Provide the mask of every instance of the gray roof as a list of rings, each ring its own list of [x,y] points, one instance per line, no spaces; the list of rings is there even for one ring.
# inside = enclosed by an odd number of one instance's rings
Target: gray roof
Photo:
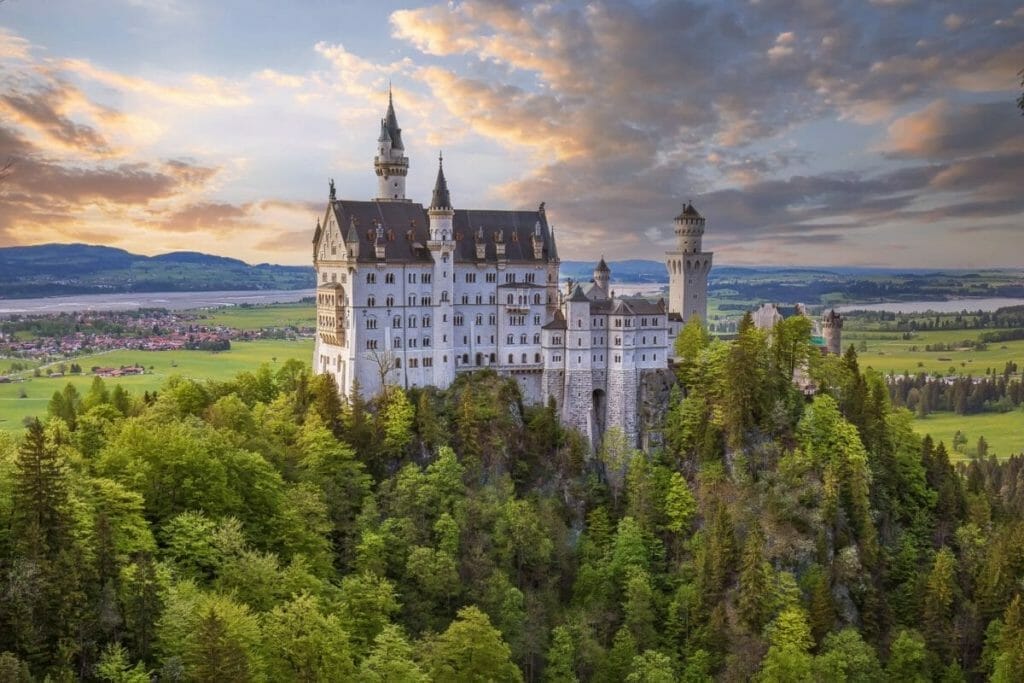
[[[605,272],[610,273],[611,271],[604,258],[602,254],[600,261],[594,270],[597,272]]]
[[[568,300],[570,302],[588,302],[590,301],[584,292],[581,286],[577,284],[574,288],[572,293]]]
[[[377,237],[377,226],[382,228],[385,247],[385,261],[405,263],[432,262],[432,257],[426,246],[429,236],[429,218],[422,204],[403,201],[360,201],[336,200],[331,205],[338,226],[349,225],[349,236],[354,231],[358,239],[358,248],[353,249],[358,262],[377,262],[374,245]],[[453,221],[456,244],[454,257],[457,262],[476,262],[476,244],[478,240],[485,245],[485,261],[497,260],[497,240],[503,240],[505,247],[505,259],[511,262],[547,263],[551,258],[552,237],[544,213],[539,211],[471,210],[455,209]],[[531,239],[538,225],[543,246],[540,260],[535,258]]]
[[[404,146],[401,137],[401,129],[398,124],[394,109],[392,96],[389,88],[389,101],[387,111],[383,123],[386,130],[391,140],[393,148],[404,150]]]
[[[438,171],[432,196],[431,209],[451,209],[451,199],[443,169],[443,161],[439,156],[439,164]]]
[[[552,320],[542,326],[542,329],[549,330],[563,330],[567,329],[567,324],[564,316],[560,310],[556,310]]]
[[[676,217],[676,220],[680,220],[690,218],[702,218],[701,214],[697,211],[691,202],[689,202],[683,206],[681,214]]]

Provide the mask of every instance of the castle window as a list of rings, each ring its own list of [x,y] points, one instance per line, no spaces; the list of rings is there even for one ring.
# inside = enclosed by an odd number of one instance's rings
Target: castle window
[[[386,298],[386,306],[389,307],[393,307],[394,305],[394,297],[390,295],[389,294]]]
[[[422,362],[423,367],[432,367],[432,358],[424,358]]]
[[[423,327],[431,327],[431,320],[430,316],[425,316],[423,322]]]
[[[469,303],[469,296],[465,294],[463,294],[461,298],[461,303],[465,305]]]
[[[536,353],[534,362],[536,363],[540,363],[541,361],[541,355],[538,353]]]
[[[512,305],[514,302],[514,297],[512,294],[508,294],[507,297],[507,304]]]
[[[614,321],[614,326],[617,327],[621,327],[621,320],[620,318],[616,318]]]
[[[447,290],[442,292],[441,297],[441,301],[445,303],[449,302],[449,293]],[[428,304],[430,300],[428,296]]]
[[[508,283],[515,283],[516,281],[516,277],[514,273],[507,273],[505,278],[505,282]]]
[[[525,275],[525,279],[527,283],[531,283],[531,284],[535,282],[535,274],[531,273],[529,273]]]
[[[475,283],[476,281],[476,274],[474,273],[467,273],[465,276],[465,282],[468,283]]]
[[[619,363],[621,362],[621,356],[618,354],[617,353],[614,357],[614,362]]]
[[[496,315],[494,314],[490,314],[488,318],[488,325],[492,325],[496,324]]]
[[[400,337],[395,337],[393,340],[393,348],[399,349],[402,346]]]
[[[395,316],[393,319],[393,327],[398,328],[402,327],[401,326],[402,320],[401,316]]]
[[[401,358],[395,358],[395,367],[396,369],[400,369],[402,367]]]
[[[486,273],[485,275],[485,279],[487,283],[496,283],[496,273]]]
[[[322,275],[322,280],[325,284],[326,283],[328,279],[328,275],[325,271]]]
[[[366,321],[366,329],[377,329],[377,320],[374,318],[368,318]]]
[[[421,301],[420,305],[423,306],[428,306],[432,305],[432,298],[428,296],[426,297],[421,297]]]
[[[478,304],[482,304],[482,295],[477,294],[475,298],[475,303]],[[491,303],[494,303],[493,299],[495,295],[491,295],[491,299],[492,299]]]
[[[496,354],[492,352],[489,356],[489,360],[492,364],[496,362]]]
[[[410,368],[416,368],[418,365],[418,361],[416,358],[413,358],[409,359],[408,364]]]
[[[506,337],[506,342],[509,346],[510,345],[514,344],[514,335],[510,334]]]
[[[481,325],[482,323],[482,314],[477,313],[475,317],[475,324],[477,325]]]
[[[377,349],[378,344],[378,340],[374,339],[370,339],[366,341],[366,348],[369,350],[373,350]]]
[[[552,343],[555,345],[561,345],[562,343],[562,338],[559,336],[554,336],[552,339]]]
[[[332,273],[332,282],[336,283],[337,281],[337,275],[336,273]]]
[[[415,316],[409,316],[408,325],[408,327],[413,328],[417,327],[416,326],[416,320],[417,320]]]
[[[369,296],[367,300],[367,306],[370,307],[374,307],[375,305],[375,297],[371,296]]]
[[[428,273],[422,275],[421,280],[422,284],[430,284],[432,281],[432,275]]]
[[[540,334],[539,333],[535,334],[534,333],[533,342],[535,344],[539,344],[540,342]]]
[[[464,322],[464,317],[460,314],[456,314],[454,317],[454,326],[463,326]]]
[[[508,354],[508,363],[511,364],[509,365],[514,364],[514,357],[512,353]]]
[[[533,324],[536,325],[540,325],[541,323],[540,317],[539,315],[535,315],[533,320]]]
[[[408,344],[409,348],[416,348],[417,346],[417,340],[414,338],[412,338],[408,340]]]
[[[653,360],[656,361],[657,361],[657,354],[655,354],[657,353],[653,354]]]
[[[521,363],[525,364],[525,363],[529,362],[527,360],[527,354],[523,353],[521,356]]]
[[[415,294],[410,294],[408,297],[408,305],[411,306],[415,306],[416,302],[416,298]]]
[[[388,284],[394,284],[395,280],[395,276],[394,273],[387,273],[385,276],[385,283]]]
[[[368,273],[366,277],[366,283],[369,284],[375,284],[376,282],[376,277],[375,273]]]
[[[577,364],[579,365],[582,364],[582,356],[578,356]]]
[[[577,319],[577,327],[580,328],[582,327],[582,321],[581,319]]]
[[[582,347],[582,338],[581,338],[579,339],[578,340],[578,346]]]
[[[492,305],[496,303],[496,295],[494,294],[490,294],[489,297],[489,304],[493,304]],[[480,303],[479,300],[478,303]]]
[[[469,363],[469,354],[463,354],[462,359],[462,363],[468,365]]]
[[[642,361],[646,361],[646,354],[642,354]]]
[[[533,298],[533,302],[535,305],[539,305],[541,303],[541,299],[540,294],[535,294]]]
[[[425,347],[430,347],[431,345],[431,338],[428,336],[423,338],[422,342],[422,346]]]
[[[527,342],[527,335],[525,334],[521,334],[520,337],[520,343],[522,344],[526,344]]]

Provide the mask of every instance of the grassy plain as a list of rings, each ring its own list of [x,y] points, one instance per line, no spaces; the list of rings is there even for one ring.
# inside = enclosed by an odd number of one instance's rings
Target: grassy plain
[[[209,325],[224,325],[242,330],[254,330],[263,328],[295,326],[300,327],[305,326],[310,327],[315,326],[316,320],[315,304],[310,303],[290,303],[248,307],[241,306],[220,308],[202,313],[203,319]]]
[[[920,373],[972,375],[976,377],[985,375],[987,368],[1000,375],[1007,362],[1012,360],[1024,369],[1024,340],[990,343],[985,350],[964,347],[951,351],[925,351],[926,344],[958,345],[965,340],[977,339],[980,334],[991,330],[942,330],[918,332],[910,339],[903,339],[901,333],[860,329],[856,328],[856,319],[851,319],[852,329],[844,330],[843,339],[844,347],[853,344],[858,348],[858,357],[862,368],[871,368],[886,374]],[[1006,413],[986,413],[963,415],[947,412],[934,413],[923,419],[915,419],[914,427],[921,435],[930,433],[936,441],[943,441],[949,449],[956,431],[961,431],[968,439],[966,451],[973,452],[979,436],[984,436],[990,445],[989,453],[1002,457],[1024,452],[1024,409]],[[967,455],[951,452],[951,457],[963,459]]]
[[[852,331],[843,335],[844,347],[854,343],[858,348],[858,355],[862,368],[870,367],[885,374],[896,374],[925,372],[936,374],[949,374],[952,367],[955,374],[983,376],[988,368],[1000,374],[1008,361],[1014,361],[1024,368],[1024,340],[990,343],[984,351],[966,347],[950,351],[926,351],[925,346],[929,344],[957,344],[962,341],[977,338],[981,331],[969,330],[940,330],[917,333],[912,339],[904,340],[898,332]],[[861,341],[866,345],[866,350],[861,350]]]
[[[915,419],[914,424],[915,430],[921,434],[930,434],[936,442],[943,441],[953,459],[965,459],[967,455],[952,451],[953,437],[958,430],[967,438],[966,453],[974,453],[979,436],[984,436],[989,445],[989,454],[1002,458],[1024,452],[1024,410],[1020,409],[1007,413],[986,413],[964,416],[946,412],[942,413],[934,413],[923,419]]]
[[[73,359],[87,370],[94,366],[118,367],[125,365],[141,364],[148,370],[146,375],[104,379],[110,389],[119,384],[132,393],[157,390],[169,376],[176,374],[197,379],[228,379],[243,371],[256,369],[262,363],[278,365],[293,357],[307,363],[312,355],[313,342],[310,338],[296,341],[272,340],[248,342],[233,342],[231,350],[222,352],[186,351],[114,351]],[[81,394],[87,392],[93,380],[92,375],[70,376],[55,378],[32,378],[29,371],[27,381],[0,385],[0,429],[20,431],[24,417],[44,414],[52,394],[71,382]],[[19,398],[23,389],[27,397]]]

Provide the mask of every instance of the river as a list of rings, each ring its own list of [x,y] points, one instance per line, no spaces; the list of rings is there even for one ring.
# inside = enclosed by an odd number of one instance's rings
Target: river
[[[926,312],[947,313],[957,313],[965,310],[973,312],[978,311],[991,312],[1003,307],[1024,305],[1024,299],[1014,298],[994,298],[956,299],[941,301],[917,301],[843,305],[835,308],[840,313],[852,311],[879,311],[899,313],[922,313]]]
[[[296,302],[305,297],[312,297],[315,293],[313,289],[297,290],[182,292],[165,292],[79,295],[26,299],[0,299],[0,317],[22,314],[34,314],[39,315],[71,312],[136,310],[142,308],[164,308],[174,310],[198,309],[249,304],[263,304]]]

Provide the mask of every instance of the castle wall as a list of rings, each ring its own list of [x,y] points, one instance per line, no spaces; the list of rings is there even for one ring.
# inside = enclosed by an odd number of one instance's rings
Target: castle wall
[[[607,371],[607,413],[605,423],[606,428],[617,427],[621,429],[625,435],[628,443],[636,445],[638,435],[637,404],[638,386],[638,371],[634,364],[614,366]]]

